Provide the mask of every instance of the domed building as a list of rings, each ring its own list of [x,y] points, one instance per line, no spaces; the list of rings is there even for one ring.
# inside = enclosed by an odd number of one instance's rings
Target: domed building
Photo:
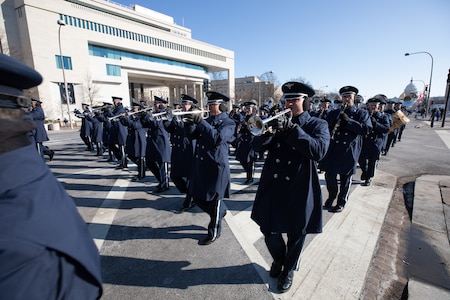
[[[418,98],[418,89],[414,84],[412,78],[410,82],[405,88],[404,91],[399,97],[399,99],[402,100],[402,105],[409,109],[412,109]]]

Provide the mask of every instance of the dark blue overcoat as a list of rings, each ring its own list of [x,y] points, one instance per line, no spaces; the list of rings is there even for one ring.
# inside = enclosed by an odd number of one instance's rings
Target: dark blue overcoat
[[[103,141],[103,122],[107,120],[106,119],[103,115],[99,114],[94,114],[96,115],[87,115],[86,117],[89,122],[91,122],[92,126],[92,130],[91,134],[92,142],[99,143]]]
[[[192,172],[190,177],[189,192],[195,199],[199,199],[205,201],[210,201],[229,197],[230,191],[230,177],[229,158],[228,154],[229,150],[229,144],[234,140],[235,122],[224,112],[216,116],[211,116],[196,125],[191,125],[186,128],[189,137],[196,140]]]
[[[320,170],[335,174],[343,174],[350,175],[356,173],[357,162],[359,158],[362,147],[362,138],[370,132],[372,125],[367,111],[362,109],[352,106],[344,111],[349,117],[348,123],[344,126],[339,126],[334,136],[334,139],[331,139],[328,151],[325,157],[320,163]],[[329,112],[327,116],[327,120],[331,131],[339,117],[341,110],[337,109]]]
[[[310,116],[307,111],[299,116],[293,118],[293,122],[299,125],[287,134],[282,132],[271,135],[267,134],[255,137],[253,145],[256,151],[268,150],[253,208],[251,218],[259,225],[262,232],[271,233],[318,233],[322,231],[322,197],[316,162],[324,157],[329,145],[329,134],[328,125],[326,121]]]
[[[34,122],[36,123],[36,128],[34,134],[34,139],[36,143],[40,143],[49,140],[47,133],[44,126],[45,115],[43,110],[41,106],[35,106],[30,113]]]
[[[147,128],[143,127],[140,117],[135,115],[123,118],[119,121],[124,125],[128,127],[128,134],[126,144],[126,153],[130,156],[136,158],[145,157],[146,149],[146,134]]]
[[[157,119],[151,118],[149,114],[143,118],[142,124],[143,123],[144,128],[148,128],[147,135],[147,140],[146,153],[145,157],[147,162],[170,162],[171,150],[169,135],[167,131],[164,126],[164,121]]]
[[[254,150],[252,146],[253,141],[254,137],[250,132],[247,126],[247,123],[251,115],[246,115],[244,122],[241,123],[241,127],[239,133],[237,144],[236,155],[236,160],[244,163],[256,160],[257,154]]]
[[[367,159],[375,159],[375,160],[379,159],[380,154],[382,149],[390,126],[390,122],[388,116],[380,112],[375,112],[373,115],[374,119],[375,117],[376,123],[373,127],[369,134],[363,138],[363,144],[361,153],[361,157]]]
[[[112,145],[116,144],[121,145],[125,145],[128,133],[128,130],[126,126],[122,124],[119,120],[119,118],[118,118],[111,120],[111,126],[109,134],[109,144]],[[126,111],[122,104],[118,106],[114,107],[113,111],[109,113],[111,114],[109,115],[116,116],[127,113],[126,112]]]
[[[85,109],[81,115],[75,115],[80,118],[81,118],[82,121],[80,131],[80,136],[83,137],[91,137],[92,129],[93,127],[92,122],[88,121],[90,120],[86,118],[87,115],[91,115],[91,111],[89,109]]]
[[[0,175],[0,298],[5,299],[98,299],[102,294],[99,254],[86,224],[79,214],[73,201],[48,168],[36,151],[35,144],[27,146],[0,155]]]
[[[194,150],[195,141],[191,141],[187,136],[185,130],[185,123],[177,121],[175,117],[171,122],[166,122],[166,129],[170,134],[170,138],[172,147],[171,158],[171,176],[176,177],[189,177],[191,173]]]

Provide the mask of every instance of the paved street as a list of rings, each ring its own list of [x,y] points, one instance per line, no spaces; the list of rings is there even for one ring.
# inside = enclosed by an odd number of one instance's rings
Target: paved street
[[[370,187],[359,186],[359,173],[355,175],[349,202],[343,213],[335,214],[324,211],[324,230],[322,234],[309,236],[303,253],[299,271],[295,275],[293,288],[287,294],[279,294],[276,289],[276,280],[269,277],[268,270],[272,261],[258,228],[249,217],[258,183],[244,186],[245,176],[240,166],[231,155],[232,187],[232,197],[224,201],[228,210],[220,239],[208,246],[198,246],[198,241],[204,237],[209,219],[198,207],[182,214],[175,213],[184,199],[172,184],[169,191],[159,195],[150,193],[157,183],[148,171],[144,182],[133,182],[129,179],[137,172],[132,162],[128,171],[114,170],[114,165],[106,162],[106,156],[99,158],[85,151],[76,130],[49,131],[50,140],[46,145],[57,151],[54,160],[48,163],[55,175],[74,199],[81,214],[88,224],[101,254],[104,284],[104,299],[324,299],[357,299],[362,295],[369,299],[383,288],[370,286],[384,280],[371,278],[374,273],[388,282],[398,274],[378,274],[372,265],[384,240],[398,249],[406,246],[393,241],[401,235],[387,235],[385,229],[389,214],[393,212],[391,199],[396,196],[396,182],[399,175],[391,171],[393,156],[382,157],[374,182]],[[408,142],[412,137],[412,131],[422,122],[418,122],[405,132],[404,140],[393,149],[393,153],[407,153]],[[327,195],[322,173],[321,184],[325,200]],[[407,213],[400,205],[398,209],[407,219]],[[257,166],[257,178],[261,170],[262,161]],[[391,258],[395,259],[399,252],[394,252]],[[436,134],[436,143],[442,143]]]

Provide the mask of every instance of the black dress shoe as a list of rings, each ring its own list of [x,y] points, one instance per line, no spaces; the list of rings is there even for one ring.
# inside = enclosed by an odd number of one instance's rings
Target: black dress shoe
[[[245,183],[243,184],[249,184],[253,182],[253,178],[249,178],[243,182]]]
[[[366,186],[370,186],[371,184],[371,179],[369,178],[370,179],[366,179],[364,183],[361,185]]]
[[[52,161],[54,156],[55,152],[52,150],[49,156],[49,161]]]
[[[282,293],[286,292],[291,288],[293,281],[293,271],[292,271],[287,274],[284,274],[282,273],[279,279],[278,286],[278,290]]]
[[[201,245],[209,245],[216,241],[219,237],[220,236],[212,237],[208,235],[207,237],[200,241],[199,242],[198,244]]]
[[[274,261],[272,264],[269,274],[272,278],[276,278],[279,277],[282,271],[282,267],[283,267],[281,263]]]
[[[184,204],[182,207],[178,212],[178,213],[182,213],[188,211],[195,206],[197,205],[193,202],[190,203],[190,204],[186,206]]]
[[[170,189],[169,188],[168,186],[165,187],[159,187],[154,190],[154,193],[161,193]]]
[[[325,209],[331,209],[332,207],[332,205],[334,200],[332,199],[327,199],[324,204],[323,207]]]
[[[338,205],[334,206],[331,210],[331,212],[338,213],[338,212],[342,212],[344,210],[344,206],[342,205]]]

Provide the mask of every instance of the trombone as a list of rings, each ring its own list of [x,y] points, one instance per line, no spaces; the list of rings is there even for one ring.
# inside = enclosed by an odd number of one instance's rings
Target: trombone
[[[265,119],[261,119],[260,117],[256,116],[251,117],[249,118],[247,126],[251,134],[255,136],[259,136],[265,133],[269,128],[267,125],[269,122],[275,119],[279,118],[284,115],[291,112],[291,109],[286,109],[282,111],[281,111],[273,116]]]

